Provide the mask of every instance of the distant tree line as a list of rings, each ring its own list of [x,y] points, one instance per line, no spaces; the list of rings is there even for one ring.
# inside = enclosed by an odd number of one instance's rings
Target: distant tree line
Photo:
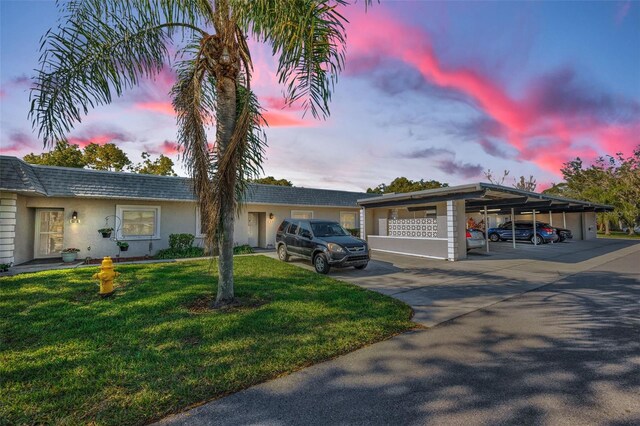
[[[142,152],[142,162],[135,164],[130,160],[124,151],[112,143],[100,145],[95,143],[88,144],[82,151],[78,145],[62,140],[57,142],[55,146],[51,151],[40,154],[30,153],[23,157],[25,162],[32,164],[79,168],[87,168],[96,170],[119,171],[130,171],[135,173],[171,176],[176,176],[173,160],[162,154],[154,160],[148,152]]]
[[[640,144],[636,148],[631,156],[626,157],[621,153],[597,158],[588,168],[579,157],[572,161],[565,163],[561,171],[565,181],[554,185],[542,193],[590,201],[595,203],[611,205],[615,207],[615,211],[599,214],[599,229],[609,235],[612,224],[621,223],[627,227],[629,234],[634,234],[634,228],[640,221]]]
[[[366,192],[369,193],[379,194],[396,193],[404,193],[416,191],[432,189],[444,187],[449,187],[448,183],[444,183],[434,180],[425,181],[424,179],[414,181],[405,177],[396,178],[388,184],[382,183],[373,188],[368,188]]]

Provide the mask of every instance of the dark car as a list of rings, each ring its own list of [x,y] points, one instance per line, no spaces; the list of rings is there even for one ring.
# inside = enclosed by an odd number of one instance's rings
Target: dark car
[[[536,222],[536,232],[534,235],[533,227],[533,223],[529,221],[515,221],[515,240],[526,240],[536,244],[539,244],[558,241],[559,237],[555,229],[546,223]],[[512,240],[512,225],[511,221],[508,221],[498,227],[488,229],[488,236],[490,241],[496,242],[502,240]]]
[[[562,242],[568,239],[572,239],[573,238],[572,231],[568,229],[552,226],[556,231],[557,234],[559,238],[559,242]]]
[[[295,256],[311,260],[317,273],[327,274],[331,267],[347,267],[352,266],[358,269],[365,269],[370,259],[368,246],[365,240],[354,237],[338,223],[333,221],[317,219],[286,219],[280,225],[276,234],[276,246],[279,259],[283,261],[288,261],[290,256]]]

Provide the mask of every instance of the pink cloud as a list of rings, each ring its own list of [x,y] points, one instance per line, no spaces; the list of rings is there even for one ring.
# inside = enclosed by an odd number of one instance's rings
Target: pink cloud
[[[583,142],[587,140],[603,151],[608,152],[618,147],[627,151],[637,143],[640,106],[635,103],[604,96],[595,96],[580,86],[574,73],[564,70],[533,82],[522,98],[516,99],[510,96],[502,85],[469,66],[449,67],[442,63],[432,48],[429,37],[423,30],[405,25],[386,15],[370,13],[365,16],[359,15],[352,17],[348,43],[349,57],[348,69],[353,62],[357,65],[350,70],[354,73],[367,73],[367,66],[376,67],[381,63],[380,58],[390,58],[403,62],[419,71],[425,80],[436,86],[461,93],[471,100],[490,118],[497,123],[498,129],[493,128],[491,137],[501,133],[505,141],[517,150],[519,159],[533,162],[540,167],[558,175],[562,163],[580,155],[584,157],[596,154],[596,150]],[[612,125],[600,117],[602,111],[609,112],[621,105],[634,120]],[[485,142],[482,146],[485,150],[494,148],[481,139]]]
[[[7,142],[0,142],[0,153],[6,155],[21,155],[26,153],[36,148],[38,144],[36,140],[30,135],[26,133],[22,132],[14,132],[9,135]]]
[[[305,120],[290,116],[284,113],[278,112],[273,112],[267,111],[262,114],[263,117],[270,127],[309,127],[314,125],[314,123]]]
[[[129,141],[133,139],[131,136],[119,131],[113,130],[104,130],[93,128],[89,128],[76,135],[67,137],[67,140],[70,144],[79,146],[83,148],[92,143],[95,143],[101,145],[108,143],[123,142]]]
[[[285,100],[283,96],[262,96],[259,100],[262,107],[269,108],[284,110],[298,111],[302,111],[303,107],[299,103],[295,103],[292,105],[288,105]]]
[[[141,110],[155,112],[164,114],[169,115],[175,115],[175,111],[171,102],[161,102],[150,101],[148,102],[138,102],[134,103],[134,108]]]

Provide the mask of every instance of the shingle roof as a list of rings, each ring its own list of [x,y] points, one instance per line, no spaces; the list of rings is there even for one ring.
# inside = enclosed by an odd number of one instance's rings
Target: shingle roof
[[[14,157],[0,155],[0,167],[1,173],[0,190],[23,192],[35,192],[52,197],[108,198],[189,201],[195,200],[191,187],[191,180],[187,178],[136,174],[132,173],[100,171],[84,169],[48,166],[32,165]],[[251,184],[246,195],[246,202],[251,203],[348,207],[357,207],[357,200],[373,195],[364,193],[321,189],[275,186],[271,185]]]
[[[34,193],[46,195],[46,191],[30,165],[15,157],[5,156],[0,156],[0,190],[7,190],[25,193]]]

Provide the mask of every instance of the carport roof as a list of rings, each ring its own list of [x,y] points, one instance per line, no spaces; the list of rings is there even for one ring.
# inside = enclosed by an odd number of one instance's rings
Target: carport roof
[[[613,210],[612,206],[554,196],[526,191],[494,184],[480,182],[471,184],[405,193],[395,194],[387,194],[377,197],[357,200],[359,205],[366,208],[383,207],[408,207],[443,201],[464,199],[466,203],[466,212],[481,211],[486,206],[493,213],[508,213],[513,208],[519,213],[533,209],[545,211],[560,212],[593,211],[600,212]]]

